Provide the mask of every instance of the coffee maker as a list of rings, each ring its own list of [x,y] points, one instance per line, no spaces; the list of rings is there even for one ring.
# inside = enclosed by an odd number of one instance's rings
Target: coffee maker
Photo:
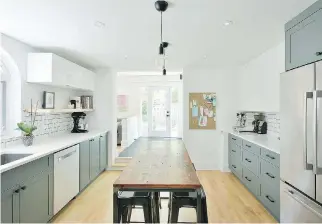
[[[81,119],[85,119],[86,115],[84,112],[74,112],[70,115],[72,116],[74,122],[74,126],[71,132],[72,133],[84,133],[88,132],[88,130],[82,129],[81,129],[79,124],[80,120]]]

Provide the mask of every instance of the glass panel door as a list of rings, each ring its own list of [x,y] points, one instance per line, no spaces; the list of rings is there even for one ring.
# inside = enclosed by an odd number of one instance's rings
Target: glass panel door
[[[148,107],[149,113],[148,112],[149,122],[149,129],[148,127],[150,137],[171,137],[171,116],[170,103],[171,96],[170,87],[149,87]]]

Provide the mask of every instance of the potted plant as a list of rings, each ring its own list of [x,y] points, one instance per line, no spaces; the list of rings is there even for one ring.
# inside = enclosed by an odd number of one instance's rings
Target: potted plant
[[[34,136],[33,133],[37,128],[34,124],[35,124],[35,120],[38,106],[38,100],[37,102],[35,110],[35,111],[33,114],[32,107],[32,99],[31,101],[30,119],[30,124],[25,123],[23,122],[17,123],[18,129],[20,129],[22,132],[22,140],[24,145],[27,146],[31,146],[33,143]]]

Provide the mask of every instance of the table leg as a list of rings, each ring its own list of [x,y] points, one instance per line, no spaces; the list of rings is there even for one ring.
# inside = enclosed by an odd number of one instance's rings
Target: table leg
[[[120,223],[120,218],[118,208],[118,194],[119,188],[113,187],[113,223]]]
[[[202,212],[201,197],[201,189],[198,189],[196,190],[197,194],[197,223],[202,223]]]

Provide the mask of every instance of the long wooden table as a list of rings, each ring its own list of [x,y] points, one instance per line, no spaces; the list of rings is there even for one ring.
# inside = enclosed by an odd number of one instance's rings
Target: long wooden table
[[[182,141],[180,140],[175,140],[161,141],[156,139],[147,141],[141,148],[139,153],[125,169],[114,183],[113,187],[114,189],[114,205],[113,216],[114,223],[118,223],[118,208],[117,203],[118,191],[129,191],[172,192],[180,192],[185,191],[190,192],[194,191],[197,192],[197,222],[201,222],[201,185],[196,173],[195,169],[191,161],[188,153]]]

